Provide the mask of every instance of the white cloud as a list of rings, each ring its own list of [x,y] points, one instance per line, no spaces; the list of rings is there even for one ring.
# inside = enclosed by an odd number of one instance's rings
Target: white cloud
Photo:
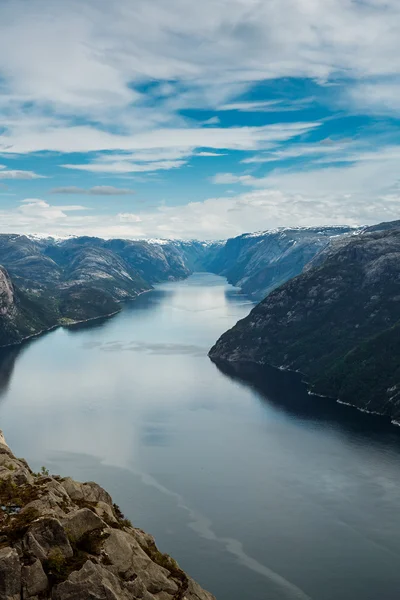
[[[214,116],[205,121],[204,121],[201,123],[203,126],[218,125],[220,124],[220,120],[218,116]]]
[[[0,165],[0,179],[21,180],[30,180],[34,179],[43,178],[44,176],[38,174],[32,171],[18,170],[13,170],[7,169],[4,165]]]
[[[141,217],[133,213],[118,213],[117,215],[117,219],[122,222],[127,223],[137,223],[142,221]]]
[[[335,224],[370,224],[398,218],[400,202],[400,185],[391,178],[392,185],[375,185],[370,193],[348,193],[348,185],[332,188],[333,177],[340,178],[345,174],[340,170],[336,173],[324,170],[319,179],[312,170],[307,186],[302,179],[302,173],[296,174],[300,179],[293,179],[292,184],[285,189],[271,188],[256,188],[233,196],[229,195],[210,198],[202,202],[192,202],[186,205],[171,207],[161,205],[157,208],[144,207],[134,213],[130,212],[103,215],[97,214],[78,214],[85,207],[73,206],[52,206],[40,199],[28,199],[13,211],[0,211],[3,231],[26,233],[92,235],[107,237],[145,238],[143,237],[217,239],[234,236],[244,232],[283,226]],[[371,180],[365,180],[365,189],[371,184]],[[365,163],[364,177],[370,166]],[[277,176],[274,183],[280,184]],[[373,171],[371,179],[377,174]]]
[[[196,156],[205,157],[214,157],[227,155],[224,153],[220,153],[207,151],[197,152]]]
[[[339,143],[326,143],[322,142],[314,144],[313,143],[305,144],[296,144],[280,150],[274,150],[268,153],[246,158],[241,161],[244,164],[253,164],[273,162],[288,159],[309,157],[326,156],[326,160],[330,160],[335,158],[335,155],[340,154],[339,159],[343,160],[347,152],[357,144],[347,141]]]
[[[308,132],[321,124],[317,122],[294,122],[292,123],[279,123],[258,127],[203,128],[160,129],[131,135],[114,134],[87,126],[64,127],[44,126],[40,131],[35,128],[30,130],[25,128],[14,134],[11,140],[10,134],[4,134],[0,142],[0,152],[18,154],[49,150],[60,152],[89,152],[106,150],[141,151],[150,151],[158,149],[181,150],[185,149],[189,151],[196,147],[218,149],[255,150],[262,147],[266,142],[277,142],[284,141]],[[104,157],[99,160],[104,163]]]
[[[218,110],[223,111],[230,111],[253,112],[267,112],[279,110],[279,108],[282,103],[281,101],[273,100],[274,101],[244,102],[239,102],[227,104],[218,107]]]
[[[55,224],[60,220],[67,219],[67,212],[72,211],[77,211],[86,210],[86,208],[78,205],[62,206],[53,206],[40,199],[30,198],[22,201],[20,205],[15,212],[14,217],[16,219],[16,223],[20,222],[29,224],[45,222]],[[11,212],[10,214],[11,218],[13,216]]]
[[[370,203],[374,204],[376,198],[391,193],[392,189],[397,188],[400,178],[398,166],[400,158],[400,146],[389,146],[367,151],[356,151],[356,145],[352,148],[350,144],[350,150],[337,158],[337,165],[332,158],[312,161],[310,165],[287,169],[275,169],[263,176],[257,177],[247,174],[239,175],[231,173],[218,173],[212,179],[213,183],[223,185],[238,184],[248,187],[263,189],[277,189],[286,194],[299,194],[306,198],[317,199],[321,201],[327,200],[327,210],[329,210],[329,199],[345,195],[362,199],[365,204],[365,211]]]
[[[400,81],[375,81],[367,82],[357,82],[350,87],[347,94],[342,100],[343,105],[349,105],[354,110],[374,114],[393,115],[398,116],[400,113]]]
[[[22,153],[41,150],[80,151],[146,148],[132,143],[135,135],[151,131],[155,137],[186,127],[188,122],[180,115],[180,109],[228,107],[232,110],[267,110],[275,108],[269,102],[245,103],[236,101],[253,83],[268,79],[309,77],[323,83],[339,76],[345,81],[374,81],[352,90],[353,104],[365,106],[367,96],[371,110],[380,110],[382,106],[397,110],[398,102],[390,79],[400,75],[398,32],[400,24],[400,5],[396,0],[355,2],[348,0],[284,0],[270,3],[253,0],[205,0],[201,2],[173,0],[166,5],[164,0],[122,0],[105,5],[94,0],[70,0],[66,3],[47,0],[4,0],[0,5],[0,127],[4,128],[2,151]],[[145,93],[141,85],[147,81],[161,81],[153,92]],[[73,126],[76,116],[91,125]],[[197,136],[191,131],[193,147],[198,145]],[[376,82],[383,81],[377,93]]]
[[[62,165],[64,168],[85,171],[101,173],[123,174],[132,173],[141,173],[179,168],[185,164],[185,161],[158,161],[146,163],[132,163],[128,161],[120,162],[106,162],[102,160],[98,160],[97,162],[82,164],[66,164]]]
[[[231,173],[218,173],[211,178],[212,183],[219,185],[241,184],[246,185],[250,185],[256,181],[262,181],[250,175],[238,175]]]
[[[304,144],[303,136],[320,127],[319,123],[277,123],[273,125],[223,128],[216,117],[196,123],[185,116],[191,108],[245,112],[291,110],[287,102],[268,101],[244,102],[255,82],[277,79],[277,94],[284,78],[310,78],[321,84],[341,82],[326,95],[351,111],[399,115],[400,57],[399,47],[400,5],[397,0],[282,0],[270,3],[257,0],[151,0],[122,0],[106,3],[90,0],[55,2],[51,0],[4,0],[0,5],[0,152],[12,156],[45,151],[94,153],[78,164],[63,158],[65,168],[96,173],[122,174],[154,172],[183,167],[193,155],[208,156],[234,150],[259,153],[244,162],[251,164],[309,156],[313,168],[287,171],[277,170],[260,177],[247,174],[216,174],[214,183],[239,184],[253,189],[235,197],[216,198],[184,206],[141,213],[130,218],[113,215],[80,214],[84,207],[53,206],[39,199],[27,201],[12,211],[0,211],[3,227],[48,228],[115,235],[162,235],[220,237],[248,229],[279,224],[356,219],[356,210],[361,220],[387,218],[398,206],[396,187],[399,155],[395,147],[372,152],[353,144],[343,149],[336,141],[325,148]],[[33,171],[1,168],[0,179],[33,179],[41,177]],[[299,144],[287,149],[276,148],[280,143],[299,139]],[[316,163],[347,161],[347,165],[317,167]],[[243,120],[245,115],[224,115],[223,123],[229,116]]]

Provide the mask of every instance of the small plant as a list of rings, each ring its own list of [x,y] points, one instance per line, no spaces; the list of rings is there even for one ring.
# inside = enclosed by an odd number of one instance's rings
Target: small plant
[[[122,527],[127,527],[131,528],[133,527],[132,523],[129,519],[125,518],[121,520],[120,519],[120,523]]]
[[[121,510],[119,506],[115,503],[113,505],[114,512],[117,519],[121,520],[125,518],[124,515]]]
[[[46,570],[50,573],[61,574],[65,566],[66,559],[65,557],[59,548],[54,548],[50,553],[46,562]]]
[[[125,517],[120,508],[117,504],[114,503],[113,506],[114,514],[118,521],[118,525],[116,527],[116,524],[112,523],[110,525],[115,528],[119,528],[128,527],[132,528],[133,526],[131,521]]]
[[[50,474],[48,469],[44,466],[42,466],[40,470],[40,474],[43,476],[49,476]]]

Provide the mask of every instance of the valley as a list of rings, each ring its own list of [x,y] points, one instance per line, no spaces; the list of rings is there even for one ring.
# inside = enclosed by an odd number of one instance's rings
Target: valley
[[[154,535],[159,550],[174,556],[181,568],[219,600],[296,600],[303,598],[322,600],[375,600],[381,593],[386,600],[396,600],[400,583],[398,564],[400,529],[398,484],[400,447],[399,431],[387,421],[308,394],[306,389],[293,374],[270,369],[257,378],[251,371],[246,378],[213,364],[206,355],[214,340],[252,310],[254,304],[221,277],[201,272],[179,281],[155,284],[154,290],[124,304],[124,309],[112,318],[98,320],[52,331],[24,344],[3,350],[0,359],[0,424],[15,455],[24,456],[37,474],[43,465],[51,473],[81,481],[94,481],[105,488],[134,526]],[[363,578],[364,571],[377,575],[373,578]]]
[[[121,524],[126,539],[139,541],[131,560],[139,560],[148,539],[142,529],[154,535],[161,551],[152,546],[152,580],[143,572],[139,574],[152,599],[156,578],[167,600],[184,581],[196,598],[212,598],[186,576],[186,572],[220,600],[297,600],[374,600],[384,587],[384,600],[395,600],[400,583],[396,560],[400,527],[397,517],[400,437],[392,423],[399,421],[399,307],[400,223],[392,222],[369,228],[288,229],[243,236],[225,242],[135,241],[81,237],[64,239],[0,236],[1,342],[0,361],[0,422],[14,451],[28,458],[35,470],[57,474],[50,485],[63,497],[63,477],[97,481],[114,497],[134,526]],[[85,564],[57,580],[45,560],[43,566],[54,598],[64,590],[82,590],[86,570],[93,589],[117,574],[112,584],[122,599],[131,585],[118,569],[121,539],[106,528],[100,551],[73,549]],[[365,570],[380,572],[373,584],[361,576]],[[102,562],[112,536],[115,554]],[[157,570],[162,564],[170,569],[167,582]],[[68,517],[61,502],[57,514],[63,523]],[[172,554],[181,567],[162,555],[164,550]],[[267,296],[257,305],[253,297]],[[17,475],[25,463],[16,463]],[[2,473],[11,476],[6,464]],[[24,339],[45,332],[34,340]],[[336,586],[325,586],[330,578]]]

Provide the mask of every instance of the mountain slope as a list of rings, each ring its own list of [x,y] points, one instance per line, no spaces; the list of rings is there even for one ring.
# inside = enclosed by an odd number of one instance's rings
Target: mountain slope
[[[209,353],[214,361],[256,362],[302,371],[316,392],[332,396],[366,410],[372,410],[396,418],[400,417],[400,400],[396,391],[400,388],[399,373],[396,367],[400,362],[398,339],[400,312],[400,228],[369,232],[348,238],[346,243],[331,247],[321,263],[275,290],[251,312],[249,316],[223,335]],[[387,369],[382,368],[383,347],[387,347],[391,347],[386,360]]]
[[[260,300],[267,296],[270,292],[301,272],[307,263],[319,252],[329,244],[334,237],[353,232],[351,227],[338,227],[300,228],[284,228],[252,234],[246,234],[230,239],[220,249],[208,265],[210,271],[227,277],[229,282],[242,288],[243,292],[256,299]]]
[[[47,298],[47,302],[43,303],[44,297],[39,301],[16,288],[6,270],[0,266],[0,345],[6,345],[20,342],[26,338],[48,329],[56,325],[58,320],[58,312],[51,298]]]
[[[21,235],[5,235],[0,235],[0,262],[8,271],[6,278],[15,293],[15,306],[8,316],[0,319],[0,346],[14,343],[50,327],[109,315],[118,311],[123,300],[135,298],[139,294],[152,288],[153,284],[165,281],[181,279],[190,275],[194,269],[204,270],[206,259],[217,245],[194,241],[141,241],[112,239],[108,240],[86,236],[57,240],[53,238],[42,239]]]

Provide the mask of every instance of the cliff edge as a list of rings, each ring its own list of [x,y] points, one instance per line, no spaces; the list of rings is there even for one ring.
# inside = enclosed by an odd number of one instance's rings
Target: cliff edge
[[[48,475],[45,470],[38,474],[33,473],[25,460],[14,457],[0,430],[0,600],[46,600],[129,600],[216,600],[213,596],[205,591],[179,567],[175,560],[158,550],[152,537],[126,520],[107,492],[94,482],[79,483],[71,479]]]

